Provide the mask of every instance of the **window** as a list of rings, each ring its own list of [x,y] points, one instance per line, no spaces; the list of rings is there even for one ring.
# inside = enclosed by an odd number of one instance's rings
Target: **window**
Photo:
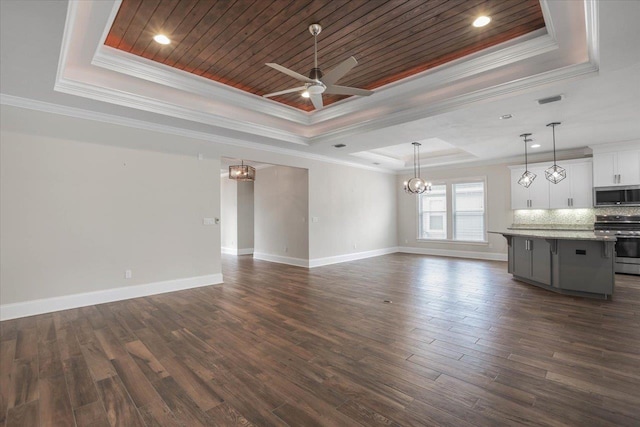
[[[447,239],[447,208],[446,185],[433,185],[431,193],[421,195],[419,199],[419,210],[420,224],[419,237],[425,239]]]
[[[467,241],[485,241],[485,235],[484,182],[474,182],[472,183],[457,183],[452,185],[453,201],[453,239]]]
[[[478,178],[465,181],[454,181],[433,185],[432,190],[429,194],[421,194],[418,199],[419,228],[418,233],[418,238],[428,240],[442,240],[472,242],[486,242],[485,186],[485,178]]]

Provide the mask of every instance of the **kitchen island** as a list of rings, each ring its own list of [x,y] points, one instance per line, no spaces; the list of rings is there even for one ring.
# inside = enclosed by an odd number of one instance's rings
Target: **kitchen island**
[[[615,250],[615,237],[600,236],[591,231],[565,230],[510,229],[502,231],[493,231],[489,233],[502,234],[508,241],[508,270],[515,279],[559,293],[605,299],[610,298],[614,291],[615,277],[614,272]]]

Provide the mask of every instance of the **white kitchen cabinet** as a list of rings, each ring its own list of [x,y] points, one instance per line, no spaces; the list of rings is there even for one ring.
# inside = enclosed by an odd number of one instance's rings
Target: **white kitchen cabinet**
[[[527,188],[518,184],[519,179],[526,169],[522,166],[511,167],[511,205],[512,209],[549,209],[549,182],[545,179],[544,170],[547,168],[543,166],[535,166],[529,165],[529,171],[537,175],[533,183]]]
[[[588,208],[593,207],[592,161],[588,160],[558,162],[558,164],[566,169],[567,177],[557,184],[549,184],[549,206],[551,209],[572,208]]]
[[[639,148],[635,149],[614,151],[597,151],[594,146],[593,165],[594,187],[603,187],[621,185],[640,185],[640,142],[636,144]]]

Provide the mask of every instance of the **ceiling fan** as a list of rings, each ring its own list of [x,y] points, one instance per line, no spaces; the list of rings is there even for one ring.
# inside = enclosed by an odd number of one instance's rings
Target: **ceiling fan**
[[[319,24],[313,24],[309,26],[309,31],[314,37],[314,66],[307,77],[275,63],[266,63],[266,65],[305,83],[304,86],[297,87],[263,95],[263,97],[270,97],[295,92],[301,92],[301,96],[311,99],[315,109],[322,109],[323,105],[322,94],[350,95],[367,96],[372,95],[373,91],[358,88],[336,85],[335,83],[359,63],[352,56],[344,61],[324,75],[318,66],[317,55],[317,37],[320,33],[322,29]]]

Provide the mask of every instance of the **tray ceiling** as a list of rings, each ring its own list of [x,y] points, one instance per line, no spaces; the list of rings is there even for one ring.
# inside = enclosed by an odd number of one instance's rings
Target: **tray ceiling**
[[[313,65],[313,39],[306,28],[312,23],[320,23],[324,28],[318,39],[319,65],[325,72],[353,54],[360,63],[340,81],[341,85],[374,89],[542,28],[545,24],[538,0],[439,0],[379,1],[357,0],[344,1],[326,0],[240,0],[234,1],[190,0],[123,0],[105,41],[106,45],[258,95],[285,89],[299,85],[295,80],[266,66],[265,62],[274,62],[306,75]],[[295,93],[272,98],[277,101],[307,111],[314,109],[309,101]],[[492,21],[487,27],[473,28],[470,22],[482,14],[492,16]],[[163,33],[172,40],[171,44],[163,46],[153,41],[153,35]],[[324,104],[328,105],[347,97],[324,95]]]

